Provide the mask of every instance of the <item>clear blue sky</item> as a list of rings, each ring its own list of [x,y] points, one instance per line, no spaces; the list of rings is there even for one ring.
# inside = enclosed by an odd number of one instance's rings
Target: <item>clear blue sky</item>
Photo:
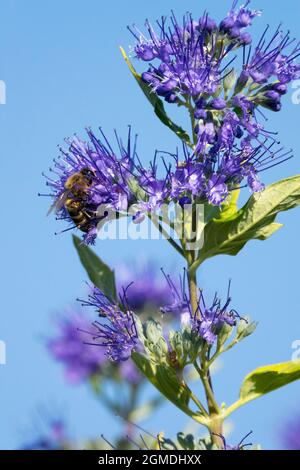
[[[131,41],[125,25],[135,22],[142,26],[146,17],[153,20],[173,8],[178,15],[190,9],[197,18],[206,7],[212,15],[221,18],[232,1],[167,0],[163,2],[75,0],[43,2],[35,0],[2,0],[1,6],[0,51],[0,78],[7,84],[7,104],[0,107],[1,191],[2,199],[1,222],[1,300],[0,339],[7,342],[7,366],[0,366],[0,448],[12,448],[19,445],[23,430],[28,428],[37,406],[43,404],[66,410],[72,431],[78,437],[99,435],[105,430],[107,436],[113,433],[113,425],[98,407],[84,386],[74,389],[64,384],[60,367],[50,359],[44,349],[42,337],[51,331],[50,315],[71,302],[80,293],[85,276],[72,248],[70,234],[54,237],[58,226],[53,219],[44,217],[49,202],[36,196],[45,186],[40,173],[47,168],[64,138],[90,125],[95,128],[100,124],[110,132],[114,127],[125,133],[130,122],[139,135],[139,152],[145,163],[152,157],[154,146],[173,150],[177,143],[176,138],[158,122],[129,74],[118,50],[119,44],[127,48]],[[238,257],[219,257],[207,262],[200,272],[200,284],[211,293],[216,289],[225,292],[229,277],[233,279],[232,294],[238,312],[249,314],[260,323],[257,333],[224,358],[223,369],[216,377],[217,396],[228,403],[236,398],[242,378],[257,366],[291,359],[291,342],[300,338],[299,266],[300,262],[299,238],[300,210],[279,216],[285,227],[266,242],[251,242]],[[253,441],[262,443],[266,449],[278,446],[277,433],[286,418],[299,410],[300,381],[247,406],[232,417],[236,427],[230,439],[235,443],[250,430],[254,431]],[[300,158],[299,129],[300,107],[291,103],[291,92],[286,98],[283,113],[270,116],[269,127],[280,130],[281,142],[295,150],[295,159],[274,169],[264,176],[270,182],[299,172]],[[179,261],[165,241],[125,242],[109,241],[97,246],[98,253],[111,265],[141,257],[159,258],[159,265],[170,266]],[[256,35],[262,32],[266,23],[276,26],[280,21],[300,38],[299,23],[300,6],[297,0],[288,0],[284,5],[264,0],[254,1],[252,6],[264,9],[264,16],[255,22]],[[186,417],[172,407],[166,406],[163,411],[146,423],[147,428],[154,432],[165,430],[168,436],[186,425]]]

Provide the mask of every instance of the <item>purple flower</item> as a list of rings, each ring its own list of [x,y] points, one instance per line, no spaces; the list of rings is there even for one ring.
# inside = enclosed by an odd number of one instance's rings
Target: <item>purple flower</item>
[[[197,27],[200,31],[202,30],[206,32],[211,33],[216,30],[217,30],[217,25],[215,20],[210,17],[206,14],[199,20],[199,25],[197,25]]]
[[[222,66],[222,62],[227,59],[228,53],[236,47],[251,42],[251,36],[243,31],[260,12],[246,8],[248,3],[236,10],[236,1],[231,11],[218,27],[216,21],[205,13],[198,21],[194,20],[190,14],[185,15],[181,23],[176,18],[173,12],[169,20],[164,17],[158,24],[159,29],[157,33],[150,23],[146,21],[148,37],[136,28],[129,29],[137,41],[133,49],[136,58],[144,62],[156,61],[156,64],[152,63],[148,71],[142,74],[143,80],[150,85],[154,92],[163,97],[169,102],[171,92],[172,102],[177,102],[176,97],[190,95],[193,99],[205,93],[211,95],[215,93],[224,76],[224,72],[227,66]]]
[[[169,23],[165,17],[158,23],[158,32],[147,22],[148,38],[135,28],[131,31],[137,40],[134,50],[137,58],[143,61],[145,44],[151,50],[152,62],[147,72],[142,73],[143,80],[151,87],[152,91],[170,102],[174,102],[186,107],[194,118],[194,131],[197,139],[195,150],[200,156],[199,160],[205,165],[210,156],[218,160],[221,152],[228,152],[232,157],[236,151],[247,149],[249,153],[260,147],[265,150],[271,145],[276,143],[275,133],[268,130],[258,121],[262,111],[257,109],[261,107],[277,112],[281,110],[281,96],[287,92],[287,83],[300,75],[300,66],[296,62],[300,49],[298,44],[287,53],[293,42],[288,35],[283,35],[278,28],[269,41],[266,36],[267,29],[251,55],[251,47],[247,47],[252,41],[250,34],[246,29],[261,12],[249,8],[250,0],[238,8],[238,1],[234,1],[231,10],[218,26],[210,16],[205,13],[197,22],[188,13],[180,23],[172,13]],[[216,191],[214,175],[205,188],[213,188],[213,194],[206,194],[207,200],[217,204],[223,201],[226,196],[226,187],[222,186]],[[256,181],[255,170],[247,167],[241,171],[236,181],[246,178],[250,188],[262,188]],[[231,65],[235,59],[232,53],[243,48],[243,66],[241,71],[234,74]],[[217,179],[222,179],[222,184],[227,186],[227,175],[218,175]],[[252,173],[250,177],[245,176],[247,172]],[[195,177],[198,183],[202,178]],[[272,151],[268,157],[272,159]]]
[[[188,197],[191,201],[193,196],[203,197],[205,190],[205,183],[206,183],[204,171],[204,166],[190,155],[186,147],[184,147],[184,161],[179,162],[179,156],[176,157],[176,166],[175,171],[170,173],[168,187],[170,184],[170,194],[172,198],[177,198],[180,202],[184,198]]]
[[[126,361],[131,356],[131,352],[140,348],[141,344],[139,340],[136,325],[135,315],[129,308],[125,290],[123,296],[120,300],[120,304],[114,303],[103,294],[97,287],[93,287],[92,291],[87,301],[83,301],[83,306],[91,306],[96,309],[103,321],[97,321],[93,322],[94,331],[82,330],[93,337],[93,342],[88,344],[96,346],[101,346],[95,349],[105,350],[105,356],[109,359],[117,362]]]
[[[253,19],[256,17],[261,15],[261,11],[255,10],[251,10],[247,7],[251,0],[247,0],[245,4],[241,6],[238,10],[235,10],[238,2],[239,1],[235,0],[231,9],[226,18],[221,21],[220,26],[220,31],[229,34],[229,36],[233,38],[238,39],[242,33],[243,29],[251,25]]]
[[[281,438],[283,446],[284,449],[289,450],[300,450],[300,417],[298,416],[297,416],[284,426],[286,427],[285,428],[282,433],[282,438]]]
[[[167,282],[167,286],[170,292],[172,297],[171,302],[161,307],[161,312],[164,314],[172,314],[178,316],[180,316],[181,322],[185,323],[187,315],[190,311],[189,302],[188,298],[185,293],[186,289],[186,276],[180,277],[180,287],[172,280],[171,276],[166,274],[163,272],[165,278]]]
[[[198,141],[195,149],[197,153],[202,153],[206,150],[207,146],[207,145],[211,145],[215,143],[217,135],[215,126],[213,122],[207,122],[200,120],[199,123],[196,128],[195,131],[196,132],[198,137]]]
[[[225,108],[226,108],[226,101],[222,98],[215,98],[210,102],[210,106],[215,109],[217,110],[221,110]]]
[[[117,272],[117,280],[118,292],[125,286],[130,286],[126,291],[126,299],[133,311],[146,311],[147,308],[154,308],[168,302],[171,297],[170,291],[166,285],[161,283],[161,279],[157,278],[155,266],[151,263],[146,266],[135,270],[131,270],[125,265],[119,265],[116,270]]]
[[[235,326],[237,317],[239,317],[235,310],[229,308],[231,300],[228,293],[227,302],[222,306],[220,299],[215,295],[211,306],[208,306],[204,300],[203,293],[200,292],[197,304],[197,310],[193,311],[189,296],[186,291],[186,275],[184,275],[181,284],[181,289],[179,290],[175,287],[170,276],[165,276],[168,284],[173,296],[173,302],[170,304],[161,308],[162,313],[175,313],[181,317],[181,323],[184,325],[190,325],[193,331],[197,333],[203,340],[212,345],[216,340],[219,332],[224,324]]]
[[[235,326],[236,322],[237,314],[234,310],[228,309],[231,299],[228,295],[227,302],[222,306],[220,299],[215,295],[213,302],[211,306],[206,305],[202,292],[201,291],[196,312],[192,312],[192,308],[190,311],[191,317],[191,323],[192,329],[198,333],[200,337],[204,339],[209,344],[213,344],[216,340],[219,333],[223,325]]]
[[[208,201],[213,205],[219,206],[225,200],[228,195],[228,188],[224,181],[224,178],[220,176],[214,175],[211,176],[213,177],[209,180],[208,185]]]
[[[270,39],[267,40],[266,35],[268,29],[267,27],[264,33],[258,44],[255,48],[251,57],[244,63],[243,70],[248,72],[255,83],[260,84],[266,83],[271,79],[280,80],[277,85],[286,84],[299,77],[300,73],[300,65],[296,64],[295,60],[298,56],[300,51],[299,43],[288,52],[288,49],[294,41],[290,38],[289,33],[284,35],[278,28]]]
[[[93,243],[97,235],[97,226],[100,221],[109,216],[109,212],[120,213],[126,213],[134,198],[130,186],[130,181],[134,164],[135,146],[131,141],[131,133],[129,129],[127,146],[125,147],[117,136],[120,157],[118,158],[102,132],[102,140],[97,138],[89,128],[87,131],[89,141],[82,141],[76,136],[66,141],[69,146],[68,150],[60,149],[61,153],[59,159],[54,161],[53,177],[46,176],[48,185],[52,191],[50,195],[54,200],[53,208],[57,213],[59,218],[72,224],[72,228],[78,227],[84,234],[84,242]]]
[[[232,148],[220,150],[218,146],[211,147],[209,154],[203,156],[196,151],[191,153],[185,145],[183,149],[183,159],[179,154],[173,155],[175,162],[175,169],[170,168],[166,177],[164,187],[166,201],[175,201],[182,205],[182,200],[191,203],[195,201],[208,202],[214,205],[221,205],[232,190],[239,188],[245,180],[251,191],[256,192],[261,191],[264,187],[259,178],[261,172],[291,157],[290,152],[286,152],[281,148],[275,148],[273,142],[261,141],[254,147],[245,137],[241,143],[241,148]],[[230,122],[228,118],[228,127],[222,138],[231,141],[239,129],[235,121]],[[249,129],[254,136],[256,128]]]
[[[238,8],[235,0],[232,7],[225,19],[219,25],[206,13],[196,22],[189,13],[179,22],[172,12],[170,19],[163,17],[158,24],[158,32],[147,22],[148,37],[135,28],[131,31],[137,41],[133,51],[139,60],[147,62],[147,69],[142,72],[142,80],[149,84],[152,92],[163,97],[170,103],[176,103],[188,110],[193,122],[193,144],[190,154],[184,146],[184,160],[179,160],[178,153],[172,156],[176,165],[167,164],[164,157],[165,174],[158,173],[156,161],[157,151],[149,169],[143,167],[136,153],[136,147],[129,132],[127,147],[117,136],[118,148],[118,157],[104,135],[99,139],[88,129],[89,142],[84,142],[76,137],[68,141],[69,151],[61,150],[61,157],[54,164],[54,178],[47,178],[58,219],[66,220],[73,225],[67,230],[78,227],[84,234],[83,239],[86,244],[93,244],[102,225],[116,216],[131,215],[134,223],[141,223],[148,214],[159,212],[164,204],[175,202],[182,205],[182,201],[205,202],[220,206],[231,192],[245,183],[254,192],[261,191],[264,187],[260,180],[260,172],[291,158],[291,154],[275,147],[278,143],[276,133],[266,129],[259,119],[262,107],[277,112],[281,109],[281,98],[287,91],[287,84],[300,75],[300,66],[295,62],[300,50],[299,44],[287,53],[293,41],[277,29],[269,42],[266,37],[267,29],[253,51],[246,46],[252,41],[246,29],[260,12],[249,8],[249,1]],[[233,73],[231,54],[243,48],[242,72]]]
[[[142,377],[137,368],[131,360],[126,361],[122,362],[120,364],[119,372],[121,377],[124,381],[129,383],[133,385],[136,385],[140,383],[142,379]]]
[[[181,25],[172,13],[170,20],[170,28],[167,24],[167,19],[163,18],[159,24],[159,35],[155,32],[151,24],[146,22],[149,38],[145,37],[137,28],[129,29],[137,40],[134,52],[137,58],[142,61],[157,60],[157,65],[152,64],[146,73],[142,74],[143,80],[150,85],[154,92],[161,96],[165,97],[167,102],[171,92],[174,97],[172,101],[176,102],[175,97],[185,93],[193,97],[203,93],[213,94],[222,78],[222,72],[220,68],[221,62],[224,57],[224,52],[218,52],[216,47],[209,52],[206,46],[206,38],[216,30],[216,23],[206,15],[197,22],[192,19],[190,15],[185,15]]]
[[[86,330],[90,326],[90,321],[82,311],[78,310],[70,309],[57,321],[59,335],[48,340],[47,345],[49,351],[53,357],[64,365],[66,379],[72,383],[81,383],[100,371],[102,366],[106,359],[103,349],[89,346],[85,344],[86,336],[82,331]]]

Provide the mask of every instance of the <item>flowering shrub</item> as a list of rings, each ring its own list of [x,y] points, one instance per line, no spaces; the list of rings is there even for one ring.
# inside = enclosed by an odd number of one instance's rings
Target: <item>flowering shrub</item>
[[[116,133],[116,150],[101,130],[97,134],[87,129],[88,141],[72,137],[54,165],[53,176],[46,179],[53,199],[51,210],[83,233],[83,240],[74,237],[75,247],[93,285],[83,305],[93,308],[98,317],[89,328],[80,328],[80,336],[86,334],[86,342],[92,350],[88,372],[95,358],[100,369],[103,357],[121,365],[132,359],[140,373],[154,385],[162,395],[189,417],[205,427],[209,433],[209,441],[199,441],[199,447],[227,450],[244,448],[242,443],[237,446],[229,446],[223,438],[223,422],[238,408],[259,397],[300,378],[300,363],[295,361],[260,367],[247,375],[242,384],[238,401],[227,407],[215,396],[210,369],[217,358],[254,332],[257,324],[231,307],[230,288],[224,302],[216,296],[209,302],[197,283],[197,270],[206,260],[219,254],[236,255],[253,239],[266,240],[282,226],[276,222],[277,214],[300,205],[300,175],[295,176],[264,186],[261,173],[291,158],[292,153],[279,145],[276,132],[265,127],[264,112],[279,112],[289,83],[300,76],[300,66],[297,61],[300,48],[280,27],[271,32],[266,28],[258,43],[253,44],[249,28],[262,12],[250,8],[250,1],[239,7],[235,0],[227,16],[218,23],[206,13],[199,18],[187,13],[181,21],[173,14],[158,21],[155,28],[147,20],[145,34],[135,27],[129,28],[135,42],[130,51],[142,73],[136,70],[122,48],[122,52],[131,73],[153,108],[158,119],[178,136],[182,143],[181,150],[161,152],[163,175],[158,163],[160,152],[155,152],[155,157],[148,167],[144,167],[137,153],[136,140],[129,129],[126,146]],[[174,228],[175,222],[166,216],[162,221],[160,211],[164,204],[173,204],[182,210],[177,216],[185,227],[179,237],[167,239],[185,261],[186,268],[178,285],[171,276],[164,274],[170,296],[159,305],[163,319],[168,314],[174,314],[178,325],[162,322],[158,316],[147,319],[140,315],[139,302],[133,302],[129,294],[136,286],[117,288],[114,273],[87,245],[96,243],[97,235],[111,218],[129,217],[137,224],[154,215],[153,221],[163,235],[165,225]],[[164,101],[170,111],[176,105],[186,112],[191,121],[191,133],[173,122],[166,112]],[[205,402],[196,395],[189,385],[185,368],[194,368],[204,389]],[[197,208],[200,204],[204,212],[203,245],[192,246],[186,234],[200,231]],[[247,185],[252,194],[245,205],[239,205],[239,191]],[[57,357],[68,362],[69,352],[51,345]],[[80,364],[86,374],[85,354],[81,354]],[[150,277],[146,291],[153,289]]]

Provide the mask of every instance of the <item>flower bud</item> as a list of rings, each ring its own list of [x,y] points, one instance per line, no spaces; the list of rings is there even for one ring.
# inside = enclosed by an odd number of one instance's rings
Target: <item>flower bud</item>
[[[283,83],[277,83],[273,85],[273,89],[279,93],[281,95],[283,95],[287,93],[287,85]]]
[[[230,29],[229,34],[230,38],[233,39],[237,39],[241,36],[241,32],[239,27],[238,26],[234,26]]]
[[[264,94],[265,97],[270,99],[273,100],[277,101],[280,100],[280,96],[278,92],[273,90],[270,90],[265,93]]]
[[[199,25],[196,29],[208,31],[206,32],[210,33],[216,30],[217,29],[217,25],[215,21],[213,19],[206,15],[199,20]]]
[[[240,40],[243,45],[247,45],[251,44],[252,40],[251,34],[247,32],[245,32],[240,35]]]
[[[183,207],[186,205],[192,204],[191,203],[192,201],[190,197],[186,196],[184,196],[180,198],[179,201],[180,206]]]
[[[218,110],[222,110],[222,109],[226,108],[226,101],[222,98],[215,98],[210,102],[210,106],[214,109]]]
[[[176,103],[178,100],[178,98],[176,94],[174,93],[170,93],[165,96],[165,100],[169,103]]]
[[[152,45],[145,44],[141,44],[135,48],[136,57],[144,61],[150,61],[154,59],[155,58],[155,54],[154,49]]]
[[[247,11],[241,11],[238,16],[237,19],[237,23],[239,27],[244,28],[250,25],[251,21],[251,17],[249,12]]]
[[[223,32],[227,32],[233,27],[235,23],[234,18],[228,16],[221,21],[220,26],[220,30]]]
[[[194,113],[195,118],[198,119],[205,119],[207,118],[207,114],[206,110],[202,109],[196,109]]]

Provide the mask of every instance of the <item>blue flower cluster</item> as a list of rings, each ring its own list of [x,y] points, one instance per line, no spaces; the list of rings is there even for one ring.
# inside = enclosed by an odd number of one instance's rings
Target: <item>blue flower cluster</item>
[[[256,46],[251,45],[252,39],[247,29],[261,12],[249,8],[250,1],[238,8],[235,0],[232,9],[219,24],[206,14],[195,21],[189,13],[179,22],[173,13],[169,20],[164,17],[158,23],[158,33],[147,20],[148,37],[134,27],[130,29],[137,41],[133,49],[138,60],[151,64],[142,74],[142,79],[154,94],[187,109],[191,117],[193,126],[193,143],[189,148],[185,143],[182,154],[171,155],[172,162],[166,162],[163,156],[166,174],[158,177],[156,156],[149,169],[144,168],[136,153],[136,138],[132,139],[130,131],[125,147],[117,135],[118,152],[114,150],[101,130],[100,139],[88,128],[88,142],[80,140],[77,136],[67,141],[68,150],[61,149],[61,156],[54,164],[53,177],[47,179],[59,219],[65,219],[84,233],[84,242],[93,244],[96,239],[98,223],[109,216],[110,211],[115,216],[132,214],[135,223],[141,222],[147,214],[157,211],[164,203],[177,202],[182,204],[207,202],[219,206],[225,201],[231,191],[246,184],[254,193],[265,188],[259,177],[261,172],[290,158],[292,153],[280,147],[275,133],[266,129],[259,119],[262,114],[262,108],[277,111],[281,110],[281,98],[286,93],[288,83],[300,76],[300,65],[295,61],[300,53],[299,45],[279,28],[268,38],[268,27]],[[239,50],[242,56],[242,70],[235,70],[233,65]]]

